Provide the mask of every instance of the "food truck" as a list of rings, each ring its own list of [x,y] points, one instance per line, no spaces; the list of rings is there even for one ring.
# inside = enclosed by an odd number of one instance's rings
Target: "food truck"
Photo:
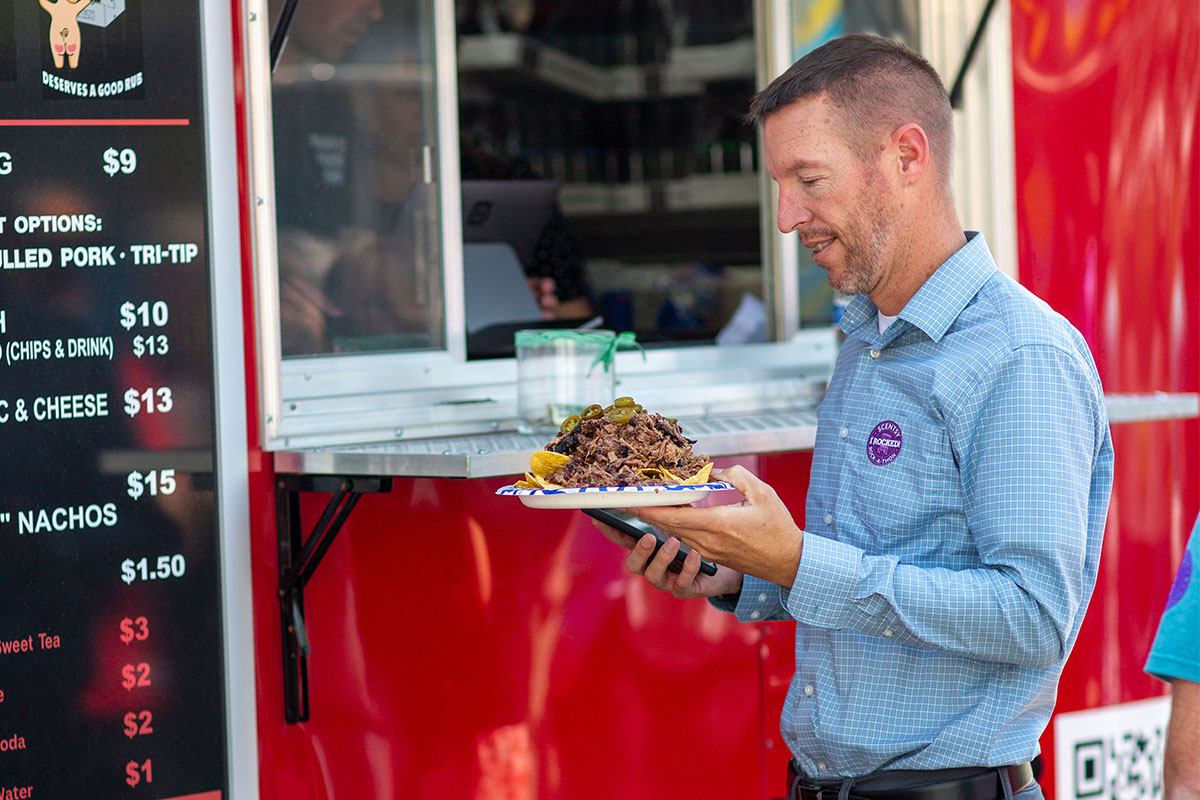
[[[968,0],[660,0],[641,3],[492,0],[191,1],[43,0],[0,7],[0,282],[0,476],[0,798],[563,798],[782,797],[787,755],[777,724],[793,666],[791,622],[740,623],[706,604],[658,594],[624,570],[624,555],[574,509],[534,509],[495,492],[521,475],[550,436],[521,427],[516,330],[602,329],[628,334],[607,364],[613,390],[673,419],[720,468],[741,463],[777,488],[801,526],[817,409],[839,345],[834,324],[842,304],[794,234],[780,235],[756,130],[742,121],[750,96],[807,50],[842,32],[869,31],[899,38],[925,54],[945,79],[956,110],[955,193],[964,225],[984,233],[1001,268],[1068,318],[1090,344],[1105,388],[1117,464],[1098,583],[1042,742],[1042,786],[1050,800],[1157,798],[1169,689],[1141,670],[1200,499],[1200,144],[1200,16],[1194,0]]]

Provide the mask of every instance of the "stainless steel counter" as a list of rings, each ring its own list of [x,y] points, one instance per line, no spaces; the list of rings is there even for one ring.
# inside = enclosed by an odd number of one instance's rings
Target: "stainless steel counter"
[[[528,469],[529,455],[543,447],[550,437],[505,432],[500,433],[355,446],[276,452],[276,471],[285,473],[474,478],[519,475]],[[817,415],[813,409],[792,412],[759,413],[745,416],[713,417],[679,421],[687,435],[697,440],[696,450],[711,457],[741,454],[805,450],[814,447]]]
[[[275,452],[275,468],[280,473],[346,475],[475,478],[519,475],[527,469],[529,454],[543,446],[548,437],[506,432],[453,437]],[[813,448],[816,431],[816,410],[811,408],[788,411],[681,419],[686,434],[697,440],[696,450],[711,457],[801,451]],[[1200,394],[1156,394],[1144,395],[1110,395],[1106,398],[1111,424],[1125,424],[1158,420],[1193,418],[1200,415]]]

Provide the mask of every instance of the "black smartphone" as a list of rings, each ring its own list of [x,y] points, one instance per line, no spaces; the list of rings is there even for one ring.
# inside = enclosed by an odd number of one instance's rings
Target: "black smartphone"
[[[638,540],[648,533],[654,535],[656,543],[652,556],[657,554],[660,548],[665,544],[667,537],[660,531],[642,520],[619,511],[607,509],[581,509],[584,513]],[[681,571],[684,561],[691,549],[681,541],[673,561],[668,567],[668,571],[676,573]],[[713,563],[702,559],[699,572],[708,575],[715,575],[718,567]]]

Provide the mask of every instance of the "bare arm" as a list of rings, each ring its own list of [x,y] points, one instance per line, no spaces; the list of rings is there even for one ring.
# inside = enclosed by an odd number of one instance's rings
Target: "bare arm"
[[[1200,800],[1200,683],[1177,678],[1173,680],[1171,713],[1168,728],[1164,769],[1164,800]]]

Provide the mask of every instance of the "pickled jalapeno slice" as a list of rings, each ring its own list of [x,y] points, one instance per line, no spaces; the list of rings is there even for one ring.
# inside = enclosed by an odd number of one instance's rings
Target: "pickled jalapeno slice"
[[[625,424],[631,421],[636,413],[632,407],[619,407],[615,408],[607,414],[608,419],[614,423],[619,424]]]
[[[584,409],[581,416],[583,420],[591,420],[600,418],[604,413],[603,407],[598,404],[592,404]]]
[[[578,425],[581,419],[579,415],[573,414],[564,419],[560,426],[560,434],[568,433]]]

